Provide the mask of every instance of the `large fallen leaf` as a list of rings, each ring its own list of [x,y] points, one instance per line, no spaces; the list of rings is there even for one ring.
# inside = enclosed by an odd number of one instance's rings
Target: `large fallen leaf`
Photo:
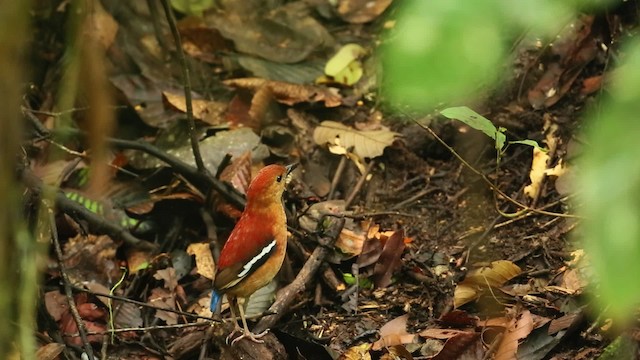
[[[402,254],[405,248],[404,235],[404,230],[401,229],[394,232],[385,243],[379,258],[374,268],[373,279],[376,288],[384,288],[391,284],[391,278],[401,265],[402,258]]]
[[[290,106],[304,102],[324,102],[326,107],[336,107],[342,104],[342,99],[336,90],[324,87],[309,85],[296,84],[278,81],[274,81],[258,78],[240,78],[222,81],[225,85],[233,87],[247,89],[253,92],[257,92],[261,88],[266,87],[270,88],[276,101]]]
[[[353,152],[361,158],[373,158],[382,155],[386,147],[390,146],[399,135],[399,134],[386,129],[361,131],[334,121],[323,121],[314,131],[313,137],[315,142],[319,145],[334,145],[338,144],[345,148],[353,147]]]
[[[301,2],[289,2],[276,8],[272,5],[282,3],[257,0],[246,0],[244,1],[222,1],[220,11],[210,11],[205,14],[205,22],[217,29],[224,37],[233,41],[237,51],[257,56],[277,63],[296,63],[300,62],[316,51],[332,44],[333,40],[331,35],[325,28],[310,12],[307,5]]]
[[[471,271],[463,281],[457,285],[454,294],[454,307],[457,308],[467,303],[478,299],[487,287],[498,288],[521,273],[521,269],[516,265],[509,261],[505,260],[493,261],[490,266],[481,268]]]
[[[447,339],[441,350],[434,356],[430,359],[435,360],[462,359],[467,360],[484,358],[485,352],[482,340],[479,333],[469,332],[462,332]]]
[[[465,279],[463,282],[468,283],[476,284],[481,286],[486,285],[496,288],[502,286],[508,281],[521,274],[521,269],[511,261],[505,260],[499,260],[491,263],[490,266],[480,268],[471,272]]]

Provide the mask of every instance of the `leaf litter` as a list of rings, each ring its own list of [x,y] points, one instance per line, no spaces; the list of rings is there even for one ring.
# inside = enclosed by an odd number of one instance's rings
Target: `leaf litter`
[[[494,199],[448,156],[424,151],[438,146],[425,131],[417,143],[400,136],[406,126],[389,114],[383,119],[366,87],[375,76],[366,64],[374,43],[367,33],[392,2],[380,0],[365,8],[353,0],[340,2],[333,11],[298,3],[227,2],[196,10],[193,24],[181,15],[181,30],[194,77],[193,91],[198,140],[209,170],[243,194],[253,168],[267,162],[300,160],[302,175],[285,199],[292,214],[292,249],[279,279],[246,309],[257,316],[267,311],[281,285],[288,283],[316,247],[313,235],[322,230],[323,216],[366,216],[348,221],[322,269],[276,330],[302,343],[298,351],[330,356],[312,349],[311,335],[344,358],[406,358],[425,355],[433,359],[481,359],[491,350],[495,358],[577,357],[579,349],[560,345],[571,327],[580,325],[585,310],[575,305],[591,280],[582,265],[565,262],[565,247],[572,223],[540,215],[495,220]],[[118,329],[196,321],[162,309],[183,310],[207,316],[214,255],[240,211],[225,202],[207,203],[201,190],[163,163],[132,150],[117,155],[126,157],[126,165],[111,176],[128,178],[155,195],[142,212],[123,206],[127,215],[154,219],[159,227],[147,239],[166,245],[160,253],[134,251],[102,234],[81,235],[85,229],[71,220],[64,230],[64,264],[73,277],[97,294],[125,295],[160,309],[148,309],[117,300],[114,323]],[[571,127],[576,125],[574,113],[555,104],[565,100],[579,103],[602,84],[589,68],[599,61],[593,39],[598,31],[589,17],[582,17],[555,42],[552,56],[531,56],[532,50],[523,51],[522,63],[535,63],[545,70],[528,72],[528,106],[510,101],[488,107],[476,128],[493,138],[500,150],[507,143],[532,145],[536,159],[509,149],[504,151],[504,167],[489,177],[507,194],[521,194],[529,175],[533,174],[528,192],[543,206],[558,201],[555,177],[562,178]],[[162,25],[160,40],[151,34],[152,18],[136,4],[124,4],[118,16],[95,18],[107,25],[117,18],[119,36],[114,36],[113,24],[95,36],[115,51],[108,52],[113,64],[112,85],[119,91],[118,104],[128,107],[119,120],[133,131],[125,136],[150,142],[187,163],[194,164],[188,133],[182,121],[186,107],[179,70],[161,44],[169,29]],[[111,322],[104,296],[73,297],[90,329],[103,332]],[[481,149],[463,149],[473,141],[458,123],[431,123],[436,132],[474,156],[480,168],[492,168],[493,156],[483,157]],[[77,334],[61,292],[47,291],[44,298],[48,312],[63,334]],[[195,331],[173,329],[149,335],[163,344],[193,337],[191,355],[200,350],[201,339]],[[584,331],[577,338],[592,354],[601,351],[607,342]],[[362,178],[362,187],[349,208],[339,204]],[[139,341],[135,334],[123,333],[111,347],[121,352],[127,340]],[[313,83],[325,63],[334,82]],[[453,113],[443,110],[444,117],[470,119],[478,113]],[[342,155],[351,160],[341,177],[335,175]],[[63,170],[50,172],[53,184],[65,179]],[[47,271],[47,281],[59,279],[59,272],[54,268]],[[121,276],[120,265],[129,269],[123,284],[116,285]],[[549,152],[536,151],[537,141],[545,141]],[[345,21],[342,29],[328,25],[333,21]],[[83,153],[85,149],[71,142],[65,145]],[[348,288],[341,282],[350,276],[355,282]],[[345,32],[350,40],[344,44],[336,43]],[[609,334],[604,326],[595,328],[599,335]],[[90,343],[102,342],[102,337],[91,335]],[[43,100],[40,110],[52,111]],[[77,335],[68,342],[80,346]],[[50,165],[63,169],[66,161]],[[275,144],[277,137],[292,139]],[[229,350],[214,348],[215,355]],[[551,210],[562,211],[560,202]],[[214,220],[202,214],[212,212]]]

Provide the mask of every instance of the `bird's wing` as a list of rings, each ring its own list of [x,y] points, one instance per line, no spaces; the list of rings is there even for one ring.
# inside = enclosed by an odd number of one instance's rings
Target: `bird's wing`
[[[241,220],[237,225],[227,241],[220,256],[220,261],[214,282],[214,288],[223,291],[234,286],[247,277],[267,261],[276,249],[276,239],[273,233],[272,227],[268,226],[264,223],[255,223],[247,222],[252,226],[245,226]]]

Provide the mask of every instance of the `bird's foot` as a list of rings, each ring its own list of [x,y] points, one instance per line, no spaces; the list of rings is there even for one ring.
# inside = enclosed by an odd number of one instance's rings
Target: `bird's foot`
[[[265,330],[265,331],[259,334],[254,334],[251,332],[247,330],[246,329],[242,335],[236,338],[230,343],[232,347],[235,343],[244,338],[247,338],[254,342],[259,343],[265,343],[263,342],[265,341],[260,339],[265,336],[268,332],[270,330]]]
[[[236,321],[234,328],[230,334],[226,337],[226,343],[229,344],[230,339],[232,339],[236,333],[240,333],[244,330],[241,326],[240,327]]]

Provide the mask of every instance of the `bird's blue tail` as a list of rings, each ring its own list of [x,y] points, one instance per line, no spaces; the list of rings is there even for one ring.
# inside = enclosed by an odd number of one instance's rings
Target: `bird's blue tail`
[[[222,298],[222,294],[217,293],[214,289],[212,292],[212,293],[210,305],[210,309],[212,313],[215,313],[217,309],[218,305]]]

